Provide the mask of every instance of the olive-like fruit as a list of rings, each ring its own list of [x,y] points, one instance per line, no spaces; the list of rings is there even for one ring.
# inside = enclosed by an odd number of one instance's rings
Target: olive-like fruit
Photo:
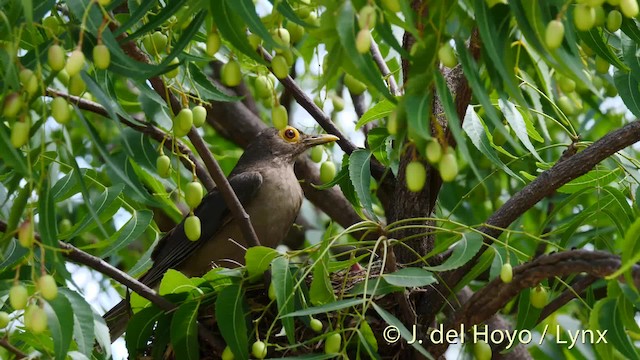
[[[19,78],[23,88],[30,97],[34,95],[38,90],[38,78],[32,70],[26,68],[21,70],[19,74]]]
[[[165,155],[162,155],[157,158],[156,165],[157,172],[159,176],[163,178],[167,178],[170,174],[171,162],[169,156]]]
[[[92,52],[93,54],[93,60],[94,64],[97,69],[101,69],[103,70],[108,68],[110,64],[111,57],[110,52],[107,46],[103,44],[99,44],[94,47]]]
[[[64,50],[61,46],[57,44],[53,44],[53,45],[49,47],[48,52],[47,60],[50,67],[53,71],[59,71],[65,68],[66,60],[66,54]]]
[[[405,172],[405,179],[407,188],[412,192],[420,192],[423,188],[426,182],[427,175],[425,166],[420,162],[415,160],[408,163]]]
[[[274,74],[278,79],[282,79],[286,78],[289,74],[289,66],[286,59],[283,55],[277,55],[272,58],[271,64],[272,70]]]
[[[325,341],[324,348],[325,353],[328,354],[336,354],[340,352],[342,336],[338,333],[333,333],[329,335],[328,335]]]
[[[86,91],[86,84],[85,82],[80,74],[77,74],[70,77],[68,86],[68,90],[71,95],[80,96]]]
[[[399,0],[382,0],[382,4],[383,8],[391,12],[396,13],[400,11],[401,9]]]
[[[547,290],[542,286],[540,285],[531,290],[530,295],[530,302],[533,307],[540,309],[544,308],[547,305],[549,296]]]
[[[568,97],[563,95],[558,98],[557,103],[558,108],[566,115],[572,115],[576,113],[576,109],[573,103]]]
[[[157,54],[165,51],[167,46],[168,38],[165,34],[159,31],[156,31],[151,35],[152,49],[146,49],[151,53],[157,55]]]
[[[605,59],[599,56],[596,56],[595,60],[595,64],[596,72],[603,74],[604,74],[608,73],[610,66],[609,62]]]
[[[560,47],[562,43],[564,38],[565,30],[562,20],[551,20],[547,25],[545,32],[545,42],[548,48],[552,50],[556,49]]]
[[[345,105],[344,100],[343,98],[335,94],[333,94],[332,93],[331,98],[333,109],[335,112],[339,112],[343,110]]]
[[[474,343],[473,350],[475,357],[476,360],[491,360],[492,356],[492,350],[489,344],[483,340],[478,340],[478,341]]]
[[[174,135],[178,137],[185,136],[190,130],[193,124],[193,113],[191,109],[187,108],[183,108],[173,119],[173,125]]]
[[[14,285],[10,288],[9,295],[9,302],[11,306],[14,310],[21,310],[25,308],[27,304],[28,300],[28,293],[27,288],[22,285]]]
[[[207,111],[205,107],[201,105],[197,105],[192,109],[193,117],[193,125],[196,127],[201,127],[205,123],[207,115]]]
[[[259,359],[263,359],[266,357],[267,353],[267,348],[265,343],[261,341],[257,341],[252,344],[252,354],[255,358]]]
[[[3,329],[7,327],[10,321],[10,318],[8,313],[4,311],[0,311],[0,329]]]
[[[563,93],[567,94],[572,92],[576,90],[576,85],[575,81],[565,76],[559,75],[557,77],[557,81],[559,86]]]
[[[25,328],[29,330],[32,334],[40,334],[46,330],[48,321],[45,311],[37,305],[33,304],[26,310],[24,316],[24,320]]]
[[[21,223],[18,229],[18,238],[20,245],[26,248],[31,248],[33,244],[35,239],[34,234],[34,223],[30,218]]]
[[[58,288],[55,279],[50,274],[45,274],[39,278],[37,282],[37,286],[43,298],[47,300],[52,300],[56,298],[58,293]]]
[[[207,55],[212,56],[214,56],[219,50],[221,46],[221,39],[220,35],[216,32],[212,32],[207,35],[206,46],[206,51]]]
[[[259,75],[255,80],[255,86],[256,94],[259,98],[263,99],[271,97],[273,94],[273,85],[267,76]]]
[[[509,283],[512,281],[513,277],[513,272],[512,265],[509,263],[504,263],[502,267],[501,268],[500,275],[500,279],[505,283]]]
[[[63,233],[62,234],[70,232],[73,226],[70,220],[66,218],[64,218],[59,222],[58,227],[59,233]]]
[[[305,28],[302,26],[293,22],[289,21],[286,26],[286,29],[289,31],[291,44],[292,43],[296,43],[300,41],[304,35],[305,33]]]
[[[64,30],[59,20],[56,16],[51,15],[46,17],[42,20],[42,24],[48,37],[51,38],[60,34]]]
[[[319,333],[323,330],[323,323],[319,320],[315,318],[312,318],[310,322],[310,327],[314,332]]]
[[[603,26],[605,23],[606,19],[606,15],[603,7],[601,6],[595,6],[594,8],[596,16],[595,19],[595,26]]]
[[[221,359],[224,360],[234,360],[235,358],[235,357],[230,347],[228,346],[226,346],[221,355]]]
[[[10,93],[5,97],[3,107],[3,111],[2,113],[4,117],[15,117],[19,113],[23,106],[23,102],[18,93]]]
[[[186,217],[184,224],[185,233],[188,239],[192,241],[196,241],[200,238],[201,234],[201,223],[200,218],[194,215]]]
[[[311,160],[314,162],[319,163],[322,161],[324,152],[322,147],[320,146],[316,146],[311,149],[310,154]]]
[[[279,27],[279,28],[272,30],[271,33],[273,36],[275,42],[280,45],[284,47],[288,47],[290,43],[291,39],[291,37],[289,31],[285,28]]]
[[[237,61],[231,59],[221,67],[221,80],[224,85],[231,87],[237,86],[241,83],[242,79],[242,75],[240,65]]]
[[[375,26],[376,22],[376,10],[373,6],[369,5],[364,5],[360,10],[358,14],[358,22],[360,29],[364,29],[369,30]]]
[[[620,29],[622,22],[622,15],[620,11],[616,10],[612,10],[608,13],[607,17],[606,24],[607,31],[614,32]]]
[[[359,53],[364,54],[368,52],[369,52],[371,44],[371,37],[368,29],[360,29],[356,37],[356,48]]]
[[[426,155],[427,159],[431,164],[435,164],[439,162],[442,156],[443,149],[439,142],[434,138],[427,143],[426,150]]]
[[[20,148],[28,142],[29,138],[30,124],[25,121],[16,121],[11,128],[11,132],[10,139],[11,143],[14,148]]]
[[[185,200],[188,206],[192,209],[196,208],[201,202],[203,198],[203,188],[201,184],[196,181],[188,183],[185,189]]]
[[[594,27],[596,20],[596,13],[594,8],[589,6],[585,4],[577,4],[574,9],[573,17],[576,28],[581,31],[587,31]]]
[[[453,49],[450,43],[444,43],[438,51],[438,57],[441,63],[445,66],[449,68],[454,68],[457,64],[457,60]]]
[[[351,75],[347,73],[344,77],[344,85],[347,87],[351,94],[356,95],[361,95],[367,88],[366,84],[363,83]]]
[[[336,169],[335,164],[331,161],[326,161],[321,164],[320,171],[320,181],[323,183],[327,183],[331,182],[334,178],[336,174]]]
[[[288,116],[287,109],[283,105],[279,104],[272,107],[271,112],[272,121],[275,128],[279,130],[284,129],[288,124]]]
[[[634,18],[638,15],[639,11],[639,6],[637,0],[620,0],[620,9],[623,15],[627,17],[628,18]]]
[[[440,161],[438,169],[441,177],[444,182],[449,182],[454,180],[457,175],[459,170],[456,158],[454,152],[446,152]]]
[[[85,57],[83,53],[80,49],[75,49],[69,56],[66,63],[65,68],[67,74],[71,77],[80,73],[84,66],[85,62]]]
[[[259,36],[255,34],[249,34],[248,36],[248,40],[251,47],[255,50],[259,49],[258,48],[262,43],[262,38]]]
[[[51,114],[55,121],[61,124],[66,124],[71,118],[71,110],[69,105],[66,99],[62,97],[55,97],[51,102]]]
[[[276,296],[275,287],[273,283],[274,282],[270,282],[270,284],[268,290],[268,296],[271,301],[277,300],[275,299],[277,298]]]

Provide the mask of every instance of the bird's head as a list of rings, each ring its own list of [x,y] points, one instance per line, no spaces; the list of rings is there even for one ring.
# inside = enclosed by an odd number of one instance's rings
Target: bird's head
[[[336,136],[327,134],[313,135],[306,134],[291,126],[288,126],[280,130],[273,128],[263,129],[245,151],[246,156],[263,158],[268,155],[286,162],[293,163],[299,155],[308,149],[314,146],[332,142],[339,140]]]

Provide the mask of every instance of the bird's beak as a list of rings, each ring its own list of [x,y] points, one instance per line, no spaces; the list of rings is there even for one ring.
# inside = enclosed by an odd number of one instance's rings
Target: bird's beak
[[[333,142],[338,140],[340,139],[336,136],[328,134],[321,134],[319,135],[309,136],[304,139],[303,142],[305,146],[310,147],[327,143]]]

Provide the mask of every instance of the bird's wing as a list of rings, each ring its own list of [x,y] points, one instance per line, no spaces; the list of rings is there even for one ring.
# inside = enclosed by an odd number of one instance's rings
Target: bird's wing
[[[201,238],[197,241],[191,241],[186,237],[184,229],[184,220],[162,238],[158,243],[152,254],[153,265],[150,270],[141,277],[140,281],[149,286],[155,286],[168,269],[177,267],[197,250],[201,245],[210,240],[225,223],[230,211],[217,187],[209,193],[202,201],[200,205],[194,210],[194,214],[201,219]],[[243,172],[229,178],[229,182],[241,203],[245,206],[257,193],[263,181],[262,175],[258,172]]]

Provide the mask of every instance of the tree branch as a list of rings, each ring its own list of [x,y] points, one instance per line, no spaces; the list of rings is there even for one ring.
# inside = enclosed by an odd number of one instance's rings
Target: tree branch
[[[19,349],[9,342],[7,337],[5,336],[6,337],[0,338],[0,345],[15,355],[17,360],[20,359],[25,359],[29,356],[28,355],[24,353]]]
[[[378,45],[372,37],[370,51],[373,58],[380,71],[383,76],[387,81],[389,86],[390,93],[395,96],[400,95],[398,87],[395,80],[381,54]]]

